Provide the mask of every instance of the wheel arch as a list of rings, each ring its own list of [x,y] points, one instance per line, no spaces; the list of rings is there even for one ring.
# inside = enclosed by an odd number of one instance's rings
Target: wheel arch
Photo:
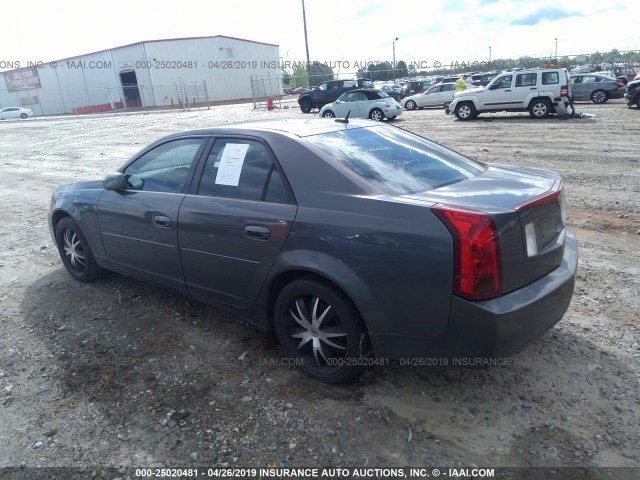
[[[329,260],[332,265],[327,265],[321,270],[318,265],[290,265],[276,273],[267,283],[264,293],[264,300],[263,314],[266,319],[269,329],[273,329],[273,318],[275,304],[279,294],[286,285],[303,277],[312,279],[339,291],[358,313],[367,332],[370,331],[372,319],[377,307],[375,297],[366,285],[351,271],[343,265],[337,259]],[[323,259],[325,264],[328,259]],[[358,297],[359,301],[353,299]],[[329,270],[333,274],[328,274]]]

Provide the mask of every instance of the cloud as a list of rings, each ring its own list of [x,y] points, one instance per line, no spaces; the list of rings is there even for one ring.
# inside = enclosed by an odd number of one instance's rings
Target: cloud
[[[546,20],[551,21],[562,20],[560,19],[575,17],[584,17],[583,13],[575,11],[573,12],[569,12],[557,7],[545,7],[539,9],[533,13],[523,17],[511,21],[511,25],[523,25],[534,26]]]

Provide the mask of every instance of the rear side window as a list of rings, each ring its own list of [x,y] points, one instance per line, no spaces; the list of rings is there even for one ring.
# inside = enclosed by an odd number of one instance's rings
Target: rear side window
[[[528,73],[526,74],[518,74],[516,77],[516,82],[515,86],[518,87],[531,86],[535,86],[537,83],[537,73]]]
[[[542,84],[546,85],[551,84],[558,84],[559,82],[559,76],[558,72],[552,71],[554,72],[543,72],[542,75]]]
[[[383,126],[381,127],[350,129],[324,134],[306,137],[308,141],[350,170],[366,180],[379,189],[391,194],[405,194],[433,189],[468,179],[481,173],[484,169],[480,164],[474,161],[418,136],[397,128]]]
[[[214,145],[208,157],[198,190],[198,195],[212,196],[257,201],[263,200],[278,203],[286,203],[288,199],[288,193],[280,174],[268,151],[264,145],[256,141],[240,139],[218,139]]]

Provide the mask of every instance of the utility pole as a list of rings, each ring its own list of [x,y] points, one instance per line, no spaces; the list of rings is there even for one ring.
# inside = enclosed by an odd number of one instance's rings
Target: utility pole
[[[308,87],[311,88],[310,71],[310,60],[308,42],[306,20],[305,1],[303,0],[302,1],[303,20],[304,28],[305,43],[306,51],[307,65]]]

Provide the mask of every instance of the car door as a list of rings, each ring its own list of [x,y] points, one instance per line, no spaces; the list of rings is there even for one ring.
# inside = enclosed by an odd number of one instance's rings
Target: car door
[[[510,108],[512,91],[513,75],[502,75],[493,80],[483,92],[483,99],[484,109],[490,110],[494,109],[498,110],[508,108]]]
[[[525,73],[517,73],[515,77],[515,82],[512,90],[511,99],[511,104],[512,108],[524,108],[528,105],[524,104],[531,98],[537,95],[538,89],[538,76],[537,72],[529,72]]]
[[[417,102],[419,107],[433,106],[437,104],[441,95],[442,85],[437,85],[432,87],[426,92],[417,97]]]
[[[101,236],[108,260],[114,270],[137,276],[174,288],[185,289],[178,248],[178,211],[187,191],[198,158],[207,142],[208,137],[192,137],[169,140],[144,152],[126,166],[123,171],[127,178],[127,189],[123,191],[104,190],[98,202],[98,219]]]
[[[296,216],[297,208],[283,174],[268,146],[258,139],[242,138],[217,138],[207,158],[202,160],[196,176],[200,181],[194,183],[180,208],[179,221],[179,235],[180,253],[187,290],[195,295],[236,307],[248,307],[255,299],[272,265],[283,246]]]
[[[587,80],[587,76],[580,75],[570,78],[571,86],[571,91],[574,100],[583,100],[588,99],[589,95],[587,91],[588,87],[586,80]]]
[[[340,103],[337,105],[340,112],[336,112],[336,116],[343,118],[349,113],[350,118],[359,118],[362,114],[361,106],[361,101],[366,98],[364,95],[358,92],[350,92],[345,94],[340,97]]]

